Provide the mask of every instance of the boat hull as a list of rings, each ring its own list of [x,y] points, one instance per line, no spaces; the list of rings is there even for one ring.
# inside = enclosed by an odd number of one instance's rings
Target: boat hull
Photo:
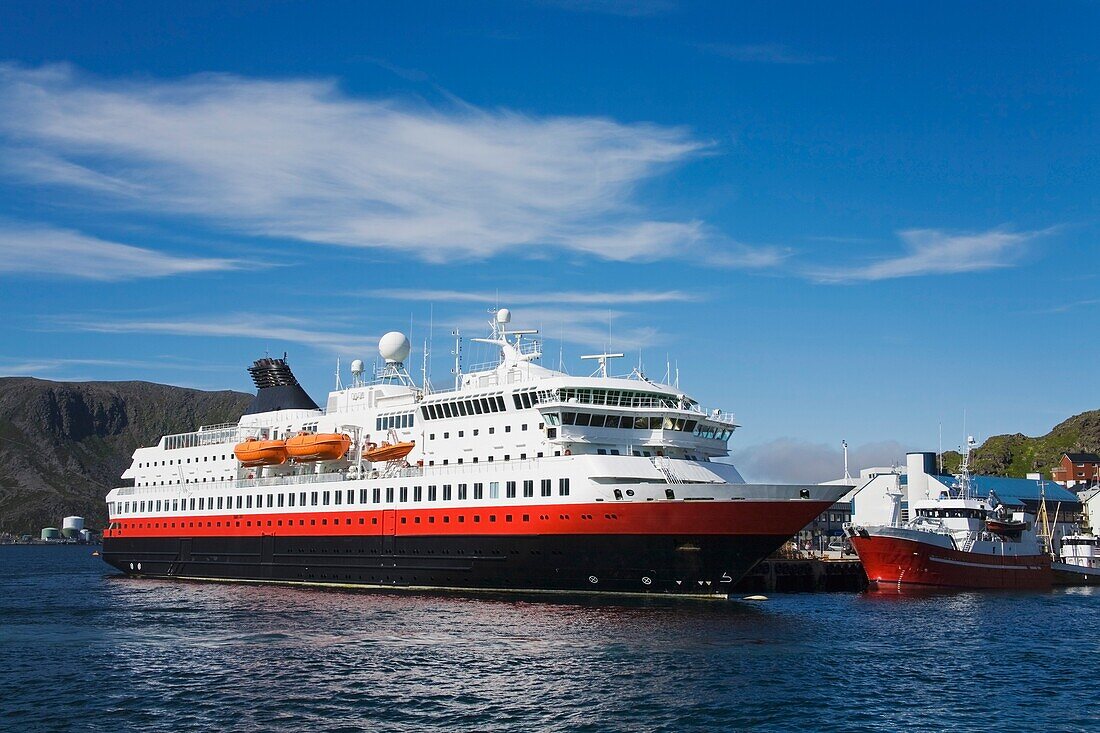
[[[143,576],[360,585],[364,586],[525,591],[567,591],[722,596],[756,564],[776,550],[831,502],[773,502],[769,503],[731,502],[720,505],[704,503],[543,506],[487,508],[474,512],[419,510],[280,515],[288,519],[243,520],[239,516],[223,519],[158,523],[107,532],[103,541],[103,559],[126,574]]]
[[[254,580],[394,587],[527,591],[571,591],[700,595],[723,595],[759,561],[781,546],[788,538],[769,536],[593,536],[580,539],[570,536],[482,536],[401,538],[389,551],[379,537],[231,537],[183,539],[145,538],[106,540],[103,559],[126,574],[226,580]]]
[[[1050,559],[1044,555],[1011,556],[989,555],[952,549],[912,539],[886,536],[864,536],[857,534],[850,537],[851,544],[860,558],[869,581],[880,587],[916,586],[964,589],[1038,589],[1049,588],[1053,581]]]
[[[1094,568],[1060,562],[1052,563],[1054,585],[1065,586],[1087,586],[1100,585],[1100,568]]]

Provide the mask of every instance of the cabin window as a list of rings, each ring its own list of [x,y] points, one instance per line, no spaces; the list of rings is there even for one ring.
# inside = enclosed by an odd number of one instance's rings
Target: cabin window
[[[478,500],[483,499],[483,483],[474,483],[473,488],[473,499]]]
[[[294,492],[287,493],[287,504],[290,508],[295,506],[295,498],[296,496]]]
[[[306,506],[306,492],[302,491],[304,492],[299,492],[299,506]]]
[[[359,503],[364,504],[368,502],[368,489],[359,489]]]
[[[277,506],[281,509],[284,505],[284,494],[280,493],[279,495],[278,493]]]
[[[442,490],[442,500],[447,501],[451,500],[452,496],[451,485],[443,485]]]
[[[221,496],[217,497],[217,509],[220,510],[223,508],[223,499]]]
[[[392,503],[394,499],[394,488],[391,486],[386,487],[386,503]]]
[[[267,497],[267,501],[266,505],[269,509],[270,508],[274,506],[274,495],[272,494],[268,494]]]
[[[490,493],[489,495],[491,499],[495,499],[499,498],[499,482],[490,482]]]
[[[437,497],[437,485],[429,485],[427,493],[427,501],[435,501]]]
[[[381,499],[381,488],[373,488],[372,491],[372,503],[380,503]]]
[[[418,485],[413,487],[413,501],[418,502],[422,501],[423,497],[423,487]]]
[[[559,481],[559,496],[568,496],[570,493],[570,478],[560,478]]]
[[[314,506],[318,505],[318,492],[314,491],[315,492],[311,492],[311,505]]]
[[[552,495],[552,481],[549,479],[542,479],[540,486],[541,496],[547,497]]]
[[[336,505],[340,505],[342,502],[342,492],[340,491],[335,491],[335,497],[334,495],[335,503]]]
[[[506,484],[506,498],[516,498],[516,481],[507,481]]]
[[[399,502],[408,502],[408,487],[403,486],[399,488]]]
[[[458,484],[457,491],[457,499],[461,501],[467,499],[467,484]]]
[[[523,496],[527,498],[533,497],[533,480],[524,480],[523,485]]]

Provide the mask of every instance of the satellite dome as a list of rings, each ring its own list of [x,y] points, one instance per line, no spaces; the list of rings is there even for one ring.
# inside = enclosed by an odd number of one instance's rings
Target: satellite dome
[[[351,362],[350,370],[353,375],[358,375],[363,373],[364,369],[364,362],[360,359],[356,359]]]
[[[380,339],[378,348],[381,356],[388,363],[394,362],[399,363],[403,363],[408,356],[411,350],[411,345],[408,339],[403,333],[394,331],[387,333]]]
[[[511,320],[511,313],[509,309],[505,308],[500,308],[496,313],[496,319],[497,323],[502,324],[509,323]]]

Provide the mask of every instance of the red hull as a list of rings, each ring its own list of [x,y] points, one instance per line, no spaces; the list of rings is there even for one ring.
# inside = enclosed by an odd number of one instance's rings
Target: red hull
[[[949,549],[908,539],[878,536],[853,536],[851,542],[861,561],[869,580],[882,586],[889,585],[976,589],[1040,589],[1052,587],[1053,577],[1049,557],[1044,555],[1022,556],[997,556]]]

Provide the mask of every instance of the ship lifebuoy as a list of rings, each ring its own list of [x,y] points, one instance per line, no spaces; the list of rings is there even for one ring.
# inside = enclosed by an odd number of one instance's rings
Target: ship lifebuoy
[[[570,456],[571,454],[571,450],[567,449],[564,451],[564,455],[566,456]]]

